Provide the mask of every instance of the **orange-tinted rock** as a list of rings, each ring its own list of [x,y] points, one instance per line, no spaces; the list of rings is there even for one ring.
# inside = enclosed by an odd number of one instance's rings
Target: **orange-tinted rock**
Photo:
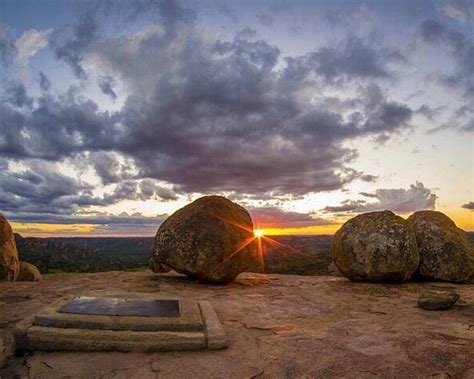
[[[244,208],[223,197],[217,196],[205,196],[182,208],[169,217],[160,227],[156,235],[151,255],[152,262],[151,267],[158,267],[162,269],[161,265],[168,266],[179,272],[200,280],[216,283],[227,283],[233,281],[238,275],[249,267],[255,258],[255,246],[253,232],[253,224],[250,216]]]
[[[17,281],[34,281],[34,282],[42,280],[42,276],[36,266],[30,263],[26,262],[20,262],[19,268],[20,266],[19,273],[17,279]]]
[[[10,225],[4,216],[0,213],[0,281],[15,281],[18,275],[19,269],[19,263],[18,254],[15,241],[14,235],[12,229]]]

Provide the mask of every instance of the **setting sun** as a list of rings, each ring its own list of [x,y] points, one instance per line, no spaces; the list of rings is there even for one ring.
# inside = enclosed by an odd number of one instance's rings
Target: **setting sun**
[[[264,230],[260,229],[255,229],[254,231],[254,235],[256,238],[260,238],[264,236]]]

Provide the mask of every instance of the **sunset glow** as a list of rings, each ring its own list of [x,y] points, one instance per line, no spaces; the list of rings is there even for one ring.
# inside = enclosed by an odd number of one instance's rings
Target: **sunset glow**
[[[265,235],[265,231],[261,229],[255,229],[254,231],[254,235],[256,238],[260,238],[264,236]]]

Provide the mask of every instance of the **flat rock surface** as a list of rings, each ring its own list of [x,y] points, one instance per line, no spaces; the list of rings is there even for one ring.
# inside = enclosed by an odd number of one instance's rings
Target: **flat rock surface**
[[[160,297],[191,298],[197,300],[208,300],[216,311],[226,331],[230,345],[227,350],[166,353],[88,353],[66,352],[40,353],[9,358],[5,368],[0,371],[0,378],[13,376],[37,378],[59,377],[116,378],[289,378],[309,377],[384,378],[413,378],[436,377],[467,378],[474,373],[474,285],[460,285],[441,283],[409,283],[393,285],[354,283],[344,278],[249,274],[241,274],[235,282],[224,286],[198,284],[185,277],[174,274],[158,275],[146,271],[136,272],[114,272],[91,274],[47,274],[40,283],[0,283],[0,337],[4,336],[0,346],[8,349],[8,335],[17,322],[26,322],[43,307],[70,296],[138,297],[155,293]],[[452,309],[440,312],[431,312],[420,309],[417,305],[418,297],[423,291],[443,290],[459,292],[461,299]]]

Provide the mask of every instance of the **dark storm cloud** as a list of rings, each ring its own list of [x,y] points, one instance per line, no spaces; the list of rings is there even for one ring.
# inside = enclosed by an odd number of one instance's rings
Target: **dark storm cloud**
[[[92,196],[92,188],[82,188],[80,182],[65,185],[71,193],[57,195],[47,191],[48,181],[44,176],[36,190],[32,181],[11,175],[8,179],[12,192],[5,198],[7,210],[27,212],[41,211],[41,201],[62,214],[73,213],[79,206],[108,205],[125,199],[134,200],[158,197],[163,200],[176,199],[176,193],[193,192],[228,192],[243,196],[299,196],[313,192],[335,190],[356,179],[375,181],[376,177],[348,168],[358,153],[344,146],[346,141],[368,136],[384,140],[409,126],[413,112],[407,105],[394,101],[376,85],[368,85],[370,79],[393,79],[389,64],[403,61],[403,56],[395,51],[376,47],[355,37],[335,46],[325,47],[301,56],[283,57],[280,49],[247,29],[228,40],[214,39],[194,25],[195,15],[172,1],[128,3],[122,17],[155,17],[153,27],[135,34],[100,38],[98,18],[104,16],[99,5],[86,12],[75,27],[55,30],[49,38],[56,57],[70,65],[78,77],[85,78],[83,60],[86,54],[94,59],[89,62],[100,78],[99,85],[102,91],[115,99],[114,80],[127,89],[127,98],[121,111],[104,112],[77,87],[71,87],[67,93],[60,95],[45,92],[20,110],[11,104],[0,103],[0,154],[16,160],[40,159],[50,161],[83,160],[82,164],[94,169],[104,185],[119,183],[105,197]],[[334,99],[344,110],[311,100],[311,96],[335,84],[360,86],[362,93],[353,99]],[[161,186],[158,181],[168,182],[173,188]],[[149,4],[154,4],[153,12],[148,13]],[[18,194],[20,186],[27,188]],[[26,207],[31,197],[31,208]]]
[[[449,74],[439,74],[438,77],[441,83],[447,86],[460,90],[465,96],[473,98],[474,92],[474,45],[472,39],[465,35],[449,28],[437,21],[433,20],[426,20],[420,24],[420,33],[423,41],[431,45],[445,49],[453,58],[455,63],[455,69]]]
[[[12,212],[19,212],[69,214],[73,211],[75,206],[86,204],[99,204],[98,199],[94,199],[90,194],[92,188],[81,183],[76,179],[58,173],[51,169],[45,167],[38,162],[32,162],[30,170],[19,172],[4,172],[0,173],[0,190],[3,195],[0,199],[0,209]]]
[[[94,6],[82,15],[78,23],[74,26],[65,26],[54,31],[50,37],[49,41],[57,58],[69,64],[78,78],[85,78],[86,74],[82,66],[82,62],[86,48],[94,41],[97,36],[98,30],[96,19],[97,6]]]
[[[41,89],[44,91],[48,91],[50,89],[51,85],[51,83],[47,76],[42,72],[39,72],[38,81],[39,84]]]
[[[15,46],[7,29],[4,25],[0,24],[0,63],[6,66],[9,65],[16,54]]]
[[[5,93],[5,100],[12,105],[17,107],[30,106],[32,103],[32,99],[28,95],[25,86],[21,84],[14,83],[7,86]]]
[[[135,158],[144,175],[159,178],[179,185],[181,190],[190,192],[211,191],[237,191],[243,193],[260,193],[271,191],[276,195],[284,193],[302,194],[309,192],[340,188],[348,179],[337,170],[354,157],[353,152],[339,145],[345,138],[395,131],[408,125],[412,111],[407,106],[386,100],[382,95],[374,108],[347,120],[336,113],[317,106],[311,106],[298,99],[298,92],[313,82],[306,80],[314,69],[314,64],[306,58],[290,59],[281,70],[275,69],[280,53],[278,48],[242,32],[232,41],[220,41],[210,44],[186,30],[182,33],[189,40],[178,53],[173,42],[154,34],[141,42],[148,48],[140,55],[140,67],[151,67],[158,60],[161,70],[155,75],[130,68],[136,63],[128,56],[117,56],[115,46],[103,46],[99,53],[103,62],[119,72],[131,86],[151,86],[152,95],[146,102],[134,97],[123,110],[124,124],[134,126],[120,150]],[[180,78],[178,87],[174,78]],[[159,49],[159,56],[152,46]]]
[[[105,206],[113,204],[125,199],[133,200],[161,199],[166,201],[177,198],[173,190],[159,185],[153,180],[149,179],[139,180],[128,180],[120,182],[114,189],[102,196],[95,196],[92,192],[94,187],[75,178],[61,174],[54,165],[46,165],[36,160],[28,162],[29,169],[21,171],[13,171],[6,170],[0,173],[0,209],[6,212],[36,214],[69,215],[81,209],[93,206]]]
[[[376,199],[378,201],[369,203],[364,200],[347,200],[339,206],[329,206],[324,208],[323,211],[328,212],[353,212],[357,213],[377,211],[388,210],[401,213],[408,213],[420,210],[430,209],[434,209],[437,197],[431,190],[425,187],[420,181],[414,185],[410,185],[410,189],[377,189],[375,193],[361,194],[372,199]]]
[[[333,221],[314,217],[308,214],[289,211],[285,211],[277,207],[261,207],[257,208],[253,208],[249,209],[255,227],[262,228],[294,228],[327,225],[335,224]]]
[[[333,82],[340,78],[352,79],[355,78],[391,78],[394,74],[387,66],[393,62],[397,63],[404,62],[406,59],[400,51],[383,48],[377,48],[357,37],[349,37],[345,42],[335,47],[323,47],[311,55],[317,65],[317,72],[321,75],[329,82]]]
[[[472,210],[474,210],[474,202],[470,201],[472,202],[469,202],[465,204],[462,205],[462,208]]]
[[[117,96],[117,95],[113,88],[116,84],[115,80],[112,77],[108,76],[104,76],[100,78],[98,83],[99,87],[103,93],[109,96],[114,100],[116,100]]]
[[[84,154],[80,162],[86,162],[86,165],[92,165],[94,168],[97,174],[105,185],[113,183],[117,183],[123,180],[129,179],[133,179],[135,176],[131,170],[132,162],[129,160],[120,161],[118,153],[108,152],[95,152],[97,153]]]
[[[2,120],[2,128],[0,132],[0,153],[14,158],[40,158],[50,160],[57,160],[87,150],[111,149],[121,136],[121,127],[115,123],[116,119],[110,113],[103,113],[98,110],[97,104],[82,97],[76,97],[72,90],[67,94],[57,98],[47,95],[37,98],[37,104],[27,113],[22,110],[15,109],[5,104],[0,105],[0,120]]]
[[[11,142],[2,147],[4,153],[49,159],[58,159],[85,151],[115,150],[130,158],[137,165],[140,176],[160,179],[176,185],[180,191],[195,192],[230,191],[247,194],[271,192],[275,195],[292,193],[296,195],[340,188],[355,177],[345,174],[345,167],[355,156],[355,152],[341,146],[345,139],[394,132],[408,125],[412,111],[405,105],[390,101],[382,94],[370,95],[375,87],[368,88],[364,108],[345,119],[338,113],[301,100],[298,93],[313,84],[309,79],[315,63],[305,57],[290,59],[282,69],[275,68],[281,53],[278,48],[248,33],[240,34],[232,41],[209,41],[187,24],[171,33],[152,33],[144,37],[135,53],[126,44],[137,44],[137,38],[117,41],[109,40],[96,47],[95,56],[121,76],[127,85],[137,91],[145,85],[151,92],[131,93],[122,111],[112,114],[99,112],[96,104],[75,94],[73,89],[66,95],[59,98],[44,96],[38,99],[38,105],[28,118],[9,109],[3,110],[18,121],[7,136]],[[106,184],[120,179],[111,171],[115,167],[103,156],[94,165]]]

